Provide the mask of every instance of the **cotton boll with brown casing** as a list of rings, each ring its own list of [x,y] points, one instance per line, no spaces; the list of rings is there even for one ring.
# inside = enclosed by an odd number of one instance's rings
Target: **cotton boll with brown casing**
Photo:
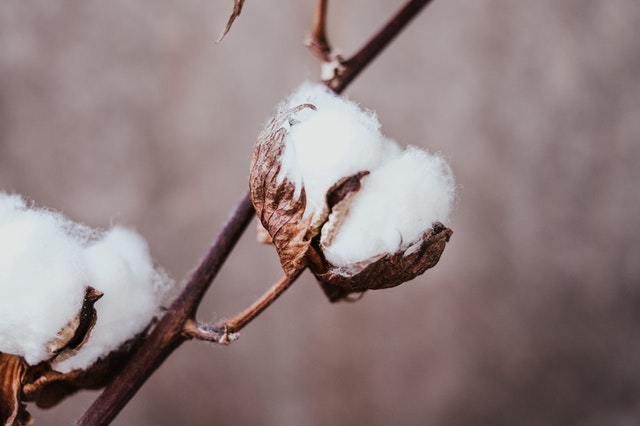
[[[413,278],[436,264],[452,232],[442,224],[448,218],[455,195],[455,184],[450,168],[442,158],[411,147],[402,152],[395,143],[383,136],[375,114],[361,109],[354,103],[337,96],[320,85],[303,84],[279,110],[276,116],[258,138],[250,173],[250,193],[258,216],[276,246],[285,272],[289,276],[309,265],[331,300],[338,300],[353,292],[394,286]]]

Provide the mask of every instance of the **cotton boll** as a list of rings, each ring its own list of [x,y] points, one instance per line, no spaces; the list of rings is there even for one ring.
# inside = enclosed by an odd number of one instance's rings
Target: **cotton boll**
[[[169,281],[164,274],[154,268],[147,244],[138,234],[124,228],[116,226],[106,233],[103,237],[86,248],[84,255],[91,285],[105,294],[95,305],[98,313],[98,319],[87,342],[74,356],[54,365],[55,370],[66,372],[75,369],[88,367],[99,358],[116,349],[123,343],[142,331],[157,313],[159,304],[167,289]]]
[[[77,353],[56,365],[60,371],[67,372],[76,368],[87,368],[96,360],[142,331],[158,312],[160,302],[171,282],[164,273],[154,267],[146,242],[135,232],[117,226],[104,233],[73,222],[54,212],[29,207],[21,197],[0,192],[0,352],[22,356],[31,365],[51,359],[55,355],[47,345],[78,315],[83,304],[86,289],[89,285],[105,295],[94,306],[97,311],[97,320],[88,340]]]
[[[362,188],[355,196],[349,208],[349,212],[336,233],[331,245],[324,247],[324,253],[328,261],[335,265],[345,265],[370,259],[385,253],[394,253],[407,248],[437,221],[446,222],[450,213],[455,193],[455,184],[450,168],[441,156],[433,156],[415,147],[409,147],[400,156],[390,160],[364,178]]]
[[[86,284],[86,272],[81,261],[81,247],[63,229],[65,221],[61,216],[45,211],[25,210],[25,203],[19,197],[2,195],[0,202],[0,284],[0,352],[22,355],[29,364],[36,364],[51,355],[47,351],[46,344],[78,313],[83,300]]]
[[[376,114],[361,109],[355,104],[330,92],[325,86],[305,83],[285,102],[259,135],[254,149],[249,178],[250,196],[257,215],[276,248],[285,274],[292,277],[308,266],[332,302],[344,299],[351,293],[393,287],[410,280],[436,265],[453,231],[442,224],[448,217],[454,197],[454,182],[450,169],[443,159],[415,148],[402,152],[395,142],[382,136]]]

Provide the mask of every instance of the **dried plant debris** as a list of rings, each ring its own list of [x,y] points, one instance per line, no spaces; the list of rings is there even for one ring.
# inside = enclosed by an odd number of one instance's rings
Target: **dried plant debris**
[[[161,302],[172,282],[162,270],[154,266],[145,241],[133,231],[117,226],[105,231],[99,231],[74,223],[57,213],[31,206],[21,197],[0,192],[0,354],[0,377],[2,381],[2,401],[0,417],[5,424],[25,424],[29,416],[24,415],[23,401],[34,401],[43,407],[61,399],[79,386],[105,382],[104,378],[95,374],[95,367],[130,345],[130,341],[144,331],[159,312]],[[46,386],[46,401],[39,396]],[[103,373],[116,370],[102,368]],[[92,371],[90,382],[85,378]],[[26,393],[25,386],[32,390]]]
[[[455,182],[450,167],[440,155],[433,155],[417,147],[400,148],[397,143],[385,137],[375,113],[360,108],[354,103],[334,94],[322,85],[305,83],[279,107],[278,112],[258,137],[250,170],[250,193],[257,215],[276,247],[285,273],[290,276],[308,266],[316,276],[331,301],[345,299],[349,294],[366,290],[392,287],[416,277],[437,263],[452,233],[443,223],[447,222],[455,197]]]
[[[235,20],[241,13],[244,4],[244,0],[234,0],[233,10],[229,18],[225,28],[222,33],[219,37],[217,41],[218,43],[221,42],[230,30]]]
[[[20,399],[21,388],[28,367],[25,361],[18,356],[0,353],[0,424],[7,426],[20,425],[27,425],[32,423],[31,417],[26,410],[24,403]]]

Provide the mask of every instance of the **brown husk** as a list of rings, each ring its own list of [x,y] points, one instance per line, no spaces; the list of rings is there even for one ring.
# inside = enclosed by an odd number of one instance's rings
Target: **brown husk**
[[[249,182],[251,199],[257,215],[262,224],[271,237],[272,241],[278,252],[283,270],[288,276],[292,276],[306,267],[305,257],[311,242],[307,235],[307,230],[310,224],[311,218],[303,219],[306,202],[304,188],[296,199],[295,196],[295,185],[285,178],[280,184],[276,181],[281,168],[280,159],[285,148],[284,141],[288,131],[282,126],[291,120],[292,115],[299,110],[306,108],[316,109],[313,105],[304,104],[296,108],[278,113],[259,136],[254,151],[251,165]]]
[[[394,287],[420,275],[437,264],[446,244],[452,234],[452,230],[437,222],[428,230],[421,237],[422,242],[419,248],[406,256],[404,250],[393,254],[388,254],[372,262],[367,261],[349,265],[349,272],[343,273],[344,268],[330,264],[325,260],[320,264],[310,265],[310,267],[330,301],[333,302],[345,299],[352,293],[363,292],[367,290],[380,289]]]
[[[5,426],[22,425],[26,425],[31,424],[32,420],[23,403],[20,398],[21,388],[28,366],[26,362],[21,357],[0,352],[0,424]]]

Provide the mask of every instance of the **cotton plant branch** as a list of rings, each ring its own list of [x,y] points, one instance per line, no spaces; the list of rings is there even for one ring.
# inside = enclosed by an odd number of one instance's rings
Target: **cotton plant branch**
[[[324,62],[331,62],[330,55],[331,57],[332,50],[327,38],[326,31],[326,19],[328,4],[328,0],[318,0],[316,6],[314,17],[311,38],[306,42],[311,51]]]
[[[187,320],[184,326],[184,332],[189,338],[223,344],[228,344],[237,339],[237,333],[259,315],[290,287],[300,274],[291,277],[285,275],[276,283],[260,298],[250,306],[233,318],[211,325],[200,323],[192,319]]]
[[[315,15],[314,24],[311,37],[307,43],[312,52],[322,60],[322,77],[328,87],[340,94],[348,85],[395,37],[423,8],[433,0],[411,0],[383,27],[358,51],[354,55],[347,59],[333,51],[326,36],[326,17],[328,0],[318,0]]]
[[[207,290],[254,215],[254,210],[247,192],[232,212],[206,254],[191,275],[179,295],[132,354],[120,373],[112,380],[76,424],[80,426],[107,425],[113,420],[150,376],[181,344],[190,339],[206,340],[221,343],[228,343],[235,338],[235,333],[252,321],[294,282],[302,271],[284,277],[260,299],[244,311],[232,319],[213,325],[200,324],[195,319],[197,310]],[[411,0],[367,43],[351,58],[341,63],[341,69],[326,83],[335,93],[341,93],[365,67],[369,64],[430,0]],[[312,51],[320,46],[330,50],[324,31],[327,1],[319,0],[314,25]],[[235,1],[234,12],[230,19],[228,28],[240,12],[243,1]]]

